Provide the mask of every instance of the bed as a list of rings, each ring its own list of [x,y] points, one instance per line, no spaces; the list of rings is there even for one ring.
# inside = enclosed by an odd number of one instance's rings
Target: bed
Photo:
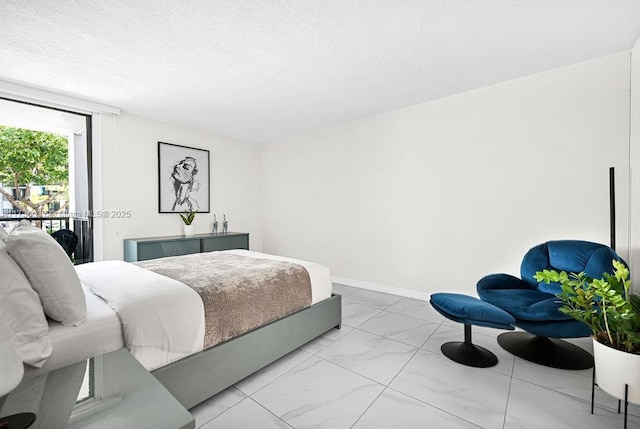
[[[30,243],[28,255],[21,258],[10,241],[5,239],[8,253],[24,271],[32,289],[37,291],[48,318],[46,322],[51,348],[48,352],[41,332],[34,336],[27,351],[33,351],[33,345],[42,343],[39,349],[41,359],[27,356],[26,374],[33,375],[125,347],[187,408],[194,406],[331,329],[341,326],[341,297],[332,293],[329,269],[318,264],[243,250],[235,250],[168,258],[134,264],[118,261],[91,263],[71,268],[80,280],[81,298],[57,297],[57,303],[77,300],[76,304],[56,313],[48,303],[47,293],[60,293],[57,289],[44,290],[31,272],[35,268],[22,266],[38,256],[39,250]],[[245,302],[250,322],[241,333],[228,328],[234,318],[224,319],[229,310],[218,308],[215,317],[199,313],[197,300],[206,301],[202,291],[159,273],[166,267],[205,265],[200,258],[222,258],[230,268],[239,260],[261,264],[292,265],[308,274],[311,289],[308,303],[294,308],[284,308],[284,313],[270,313],[269,308],[282,301],[282,296],[290,296],[294,289],[272,292],[265,286],[265,292],[272,294],[258,300],[259,305],[252,304],[255,298]],[[212,295],[212,303],[226,302],[231,295],[244,296],[242,292]],[[86,305],[86,317],[79,323],[72,307]],[[236,276],[231,269],[227,274],[238,284],[251,283],[247,278]],[[219,318],[227,321],[222,324],[222,331],[213,333],[212,321]],[[201,275],[195,276],[187,268],[181,275],[189,281],[198,281]],[[49,271],[46,275],[47,282],[55,282],[56,273]],[[58,280],[64,283],[72,276],[68,271]],[[40,234],[29,231],[29,240]],[[253,313],[263,314],[261,307],[267,308],[265,317]],[[263,287],[254,287],[252,293],[260,292]],[[180,294],[174,291],[175,284],[179,284]],[[45,253],[51,259],[51,247]],[[49,266],[59,267],[50,261]]]

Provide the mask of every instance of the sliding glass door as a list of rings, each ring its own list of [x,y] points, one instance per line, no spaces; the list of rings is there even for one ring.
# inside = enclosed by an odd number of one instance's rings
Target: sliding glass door
[[[91,115],[0,98],[0,225],[9,230],[21,220],[25,219],[52,235],[62,246],[76,264],[93,261],[92,186],[91,150],[92,146],[91,131]]]

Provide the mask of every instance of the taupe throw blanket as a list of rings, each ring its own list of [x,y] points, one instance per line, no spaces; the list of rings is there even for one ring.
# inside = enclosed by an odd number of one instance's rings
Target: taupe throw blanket
[[[222,252],[210,252],[137,262],[136,265],[179,281],[193,288],[200,296],[204,304],[205,312],[205,331],[204,348],[210,347],[307,307],[311,305],[311,286],[309,274],[304,267],[293,263],[248,257]]]

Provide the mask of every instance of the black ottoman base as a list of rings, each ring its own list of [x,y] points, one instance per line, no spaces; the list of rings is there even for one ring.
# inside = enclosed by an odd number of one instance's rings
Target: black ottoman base
[[[441,350],[444,355],[455,362],[468,366],[479,368],[485,368],[495,366],[498,361],[497,357],[490,351],[478,345],[474,345],[471,341],[471,325],[464,325],[465,331],[465,342],[449,342],[442,345]]]
[[[455,362],[468,366],[479,368],[485,368],[495,366],[498,361],[497,357],[490,351],[482,347],[473,344],[469,344],[462,342],[449,342],[441,345],[441,350],[444,355]]]

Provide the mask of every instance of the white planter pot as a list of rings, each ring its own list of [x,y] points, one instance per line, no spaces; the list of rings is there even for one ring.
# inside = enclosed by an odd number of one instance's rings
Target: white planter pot
[[[610,395],[616,398],[624,401],[625,397],[625,384],[629,384],[628,393],[628,399],[629,403],[633,403],[640,404],[640,355],[617,350],[602,344],[594,339],[593,341],[594,357],[597,383],[600,388]]]
[[[191,224],[193,225],[184,225],[184,235],[187,236],[193,236],[195,233],[195,225]]]

